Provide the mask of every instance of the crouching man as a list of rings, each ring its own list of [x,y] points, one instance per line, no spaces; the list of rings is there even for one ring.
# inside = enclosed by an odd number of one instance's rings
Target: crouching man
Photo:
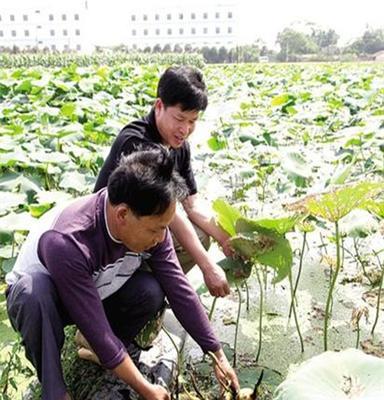
[[[229,379],[237,389],[238,381],[223,352],[202,306],[180,267],[174,249],[168,227],[174,216],[176,201],[183,197],[186,191],[183,181],[174,170],[173,160],[164,148],[135,153],[123,159],[109,179],[107,188],[76,200],[68,205],[54,208],[40,219],[36,228],[31,231],[21,250],[14,268],[7,276],[7,309],[13,327],[21,333],[27,356],[34,366],[42,386],[42,400],[70,399],[63,377],[60,355],[64,340],[64,326],[74,323],[83,334],[104,367],[113,370],[116,375],[129,385],[143,398],[149,400],[170,399],[170,394],[162,387],[146,381],[125,350],[146,323],[162,308],[166,296],[174,313],[185,329],[205,352],[213,351],[222,365],[214,367],[218,380]],[[144,258],[149,265],[152,273],[139,268]]]

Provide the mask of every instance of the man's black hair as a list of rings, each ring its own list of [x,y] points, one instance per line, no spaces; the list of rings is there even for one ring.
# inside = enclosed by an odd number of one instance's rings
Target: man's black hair
[[[169,67],[161,76],[158,84],[157,93],[157,97],[161,99],[163,103],[166,107],[180,105],[183,112],[184,111],[203,111],[206,109],[208,102],[206,87],[202,73],[195,68],[187,66],[180,66],[178,67]]]
[[[137,217],[153,215],[161,215],[166,211],[172,202],[184,199],[187,195],[187,187],[182,177],[174,170],[174,161],[165,147],[159,145],[155,148],[141,151],[122,157],[118,166],[111,174],[108,181],[108,197],[112,205],[117,205],[122,203],[126,204]]]

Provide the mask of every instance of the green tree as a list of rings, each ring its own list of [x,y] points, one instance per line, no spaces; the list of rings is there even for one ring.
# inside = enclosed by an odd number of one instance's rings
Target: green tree
[[[382,50],[384,50],[384,29],[373,29],[367,28],[361,37],[356,40],[349,46],[348,46],[346,50],[358,54],[372,54]]]
[[[279,56],[280,60],[287,61],[293,58],[294,59],[296,55],[308,54],[312,54],[318,52],[318,46],[310,36],[304,33],[295,30],[290,28],[286,28],[281,32],[279,32],[277,38],[276,43],[278,43],[280,47],[280,51]]]
[[[312,32],[311,37],[314,42],[320,49],[324,49],[328,48],[332,46],[336,46],[338,41],[339,37],[335,30],[331,29],[327,30],[318,29],[314,29]]]

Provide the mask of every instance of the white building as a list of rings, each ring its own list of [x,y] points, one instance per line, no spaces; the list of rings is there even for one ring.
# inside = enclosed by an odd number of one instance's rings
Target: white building
[[[87,1],[80,1],[67,0],[59,4],[53,1],[31,0],[26,1],[16,0],[1,0],[0,13],[0,47],[12,48],[15,46],[20,49],[30,49],[34,48],[64,51],[80,51],[89,50],[87,27]]]
[[[176,44],[184,45],[189,44],[193,46],[217,46],[233,47],[237,45],[238,25],[238,10],[236,4],[213,3],[208,2],[197,4],[193,2],[184,3],[179,2],[175,5],[158,5],[150,8],[136,7],[126,11],[124,18],[124,26],[120,28],[126,30],[126,40],[125,44],[131,47],[144,48],[148,46],[153,47],[157,45],[163,46],[169,43],[172,47]]]

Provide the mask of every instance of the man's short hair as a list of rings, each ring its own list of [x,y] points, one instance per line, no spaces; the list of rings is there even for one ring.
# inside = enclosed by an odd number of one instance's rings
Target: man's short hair
[[[174,161],[169,152],[165,147],[159,145],[155,148],[136,152],[122,157],[117,168],[111,174],[108,181],[108,198],[112,205],[117,205],[122,203],[126,204],[137,217],[153,215],[161,215],[166,211],[172,202],[184,199],[188,193],[186,185],[183,179],[174,169]]]
[[[180,66],[178,67],[169,67],[161,76],[158,84],[157,93],[157,97],[161,99],[163,103],[166,107],[180,105],[183,111],[204,111],[208,104],[206,86],[201,72],[195,68],[188,66]]]

